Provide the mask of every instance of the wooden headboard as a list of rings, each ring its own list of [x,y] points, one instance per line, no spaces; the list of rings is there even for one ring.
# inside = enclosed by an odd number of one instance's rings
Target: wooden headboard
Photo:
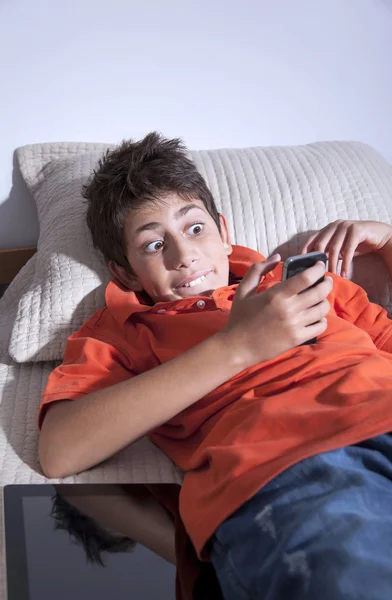
[[[22,248],[0,250],[0,285],[9,284],[12,280],[26,263],[35,253],[37,249],[36,247],[26,247]]]

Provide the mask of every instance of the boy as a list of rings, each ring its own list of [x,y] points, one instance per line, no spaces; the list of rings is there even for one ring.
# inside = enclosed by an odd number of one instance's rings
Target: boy
[[[369,302],[362,288],[333,274],[311,289],[325,272],[321,263],[282,283],[280,256],[266,259],[252,250],[231,245],[224,216],[218,214],[209,190],[178,140],[167,140],[154,133],[137,143],[126,142],[103,158],[84,192],[88,203],[87,219],[94,243],[103,253],[115,278],[106,290],[106,307],[96,313],[68,341],[63,364],[51,374],[41,403],[39,456],[43,470],[50,477],[64,477],[95,465],[146,434],[186,472],[179,501],[182,518],[200,558],[212,560],[225,598],[319,598],[390,598],[392,590],[392,440],[388,434],[392,427],[392,325],[383,309]],[[333,272],[341,250],[345,271],[355,251],[378,251],[392,274],[392,228],[376,222],[352,223],[336,222],[311,239],[306,249],[328,249]],[[317,344],[302,345],[317,336]]]

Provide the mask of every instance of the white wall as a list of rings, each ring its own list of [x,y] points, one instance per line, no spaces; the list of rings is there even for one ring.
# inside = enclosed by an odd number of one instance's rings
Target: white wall
[[[125,137],[139,137],[155,128],[170,136],[182,136],[191,148],[302,143],[330,139],[362,140],[374,146],[392,162],[392,0],[109,0],[0,0],[0,248],[34,244],[39,233],[34,206],[16,172],[12,189],[13,151],[17,147],[28,143],[59,140],[116,142]]]

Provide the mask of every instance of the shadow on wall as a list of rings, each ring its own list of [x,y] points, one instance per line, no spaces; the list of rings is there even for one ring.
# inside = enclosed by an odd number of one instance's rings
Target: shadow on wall
[[[39,233],[39,228],[37,212],[34,200],[29,192],[21,174],[16,156],[14,152],[13,159],[12,186],[8,198],[0,204],[0,247],[5,248],[10,248],[36,245]]]

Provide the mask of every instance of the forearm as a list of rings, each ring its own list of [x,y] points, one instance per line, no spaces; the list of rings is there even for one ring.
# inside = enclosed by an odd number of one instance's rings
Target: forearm
[[[382,259],[389,273],[389,275],[392,281],[392,244],[386,244],[386,245],[382,250],[378,252],[378,254]]]
[[[62,478],[87,469],[103,461],[173,417],[243,370],[245,366],[238,360],[222,334],[217,334],[176,358],[154,369],[123,382],[73,401],[59,401],[49,408],[42,427],[39,445],[39,457],[44,473],[51,478]]]

